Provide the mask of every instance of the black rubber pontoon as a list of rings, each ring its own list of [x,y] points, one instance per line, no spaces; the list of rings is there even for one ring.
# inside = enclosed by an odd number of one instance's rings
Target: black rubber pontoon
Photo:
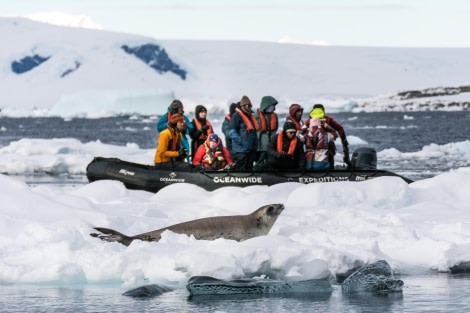
[[[129,189],[145,190],[152,192],[157,192],[164,187],[176,183],[191,183],[210,191],[226,186],[243,187],[257,185],[265,185],[270,186],[276,184],[288,182],[295,182],[307,184],[312,183],[337,182],[342,181],[354,181],[358,182],[368,180],[376,177],[389,176],[400,177],[409,184],[414,181],[389,171],[376,169],[363,159],[373,162],[375,149],[363,151],[368,156],[352,155],[353,169],[340,169],[320,171],[307,171],[303,172],[285,171],[240,172],[236,171],[201,171],[195,168],[166,168],[129,162],[114,158],[95,157],[87,167],[87,177],[90,182],[101,180],[116,180],[121,182]]]

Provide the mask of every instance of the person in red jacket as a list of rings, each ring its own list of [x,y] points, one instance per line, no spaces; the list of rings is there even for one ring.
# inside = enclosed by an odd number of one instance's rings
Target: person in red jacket
[[[318,118],[311,118],[310,120],[308,132],[305,136],[305,143],[306,151],[305,155],[306,161],[306,170],[325,170],[330,168],[329,157],[329,142],[336,140],[336,131],[327,124],[326,123],[322,124]]]
[[[207,139],[204,144],[200,145],[197,150],[194,157],[192,162],[193,166],[198,167],[202,169],[209,169],[218,170],[229,169],[233,166],[233,162],[230,157],[229,152],[223,144],[219,137],[215,134],[211,134]]]
[[[286,122],[293,122],[297,131],[296,135],[303,143],[305,140],[305,135],[307,131],[307,126],[302,119],[303,111],[303,107],[300,105],[295,103],[290,105],[289,110],[289,115],[286,116]]]
[[[315,104],[309,114],[310,118],[319,118],[323,124],[327,124],[333,128],[341,139],[343,150],[344,155],[343,159],[344,163],[346,163],[348,168],[351,168],[352,166],[349,155],[349,146],[343,126],[341,124],[331,117],[326,115],[324,107],[322,104]],[[334,169],[334,156],[336,153],[336,146],[334,141],[329,141],[329,157],[330,169]],[[308,126],[310,119],[306,123]]]
[[[289,115],[286,116],[286,122],[289,121],[295,124],[295,127],[298,132],[302,129],[306,129],[305,123],[303,122],[302,118],[303,112],[303,108],[301,105],[297,104],[291,104],[289,108]]]

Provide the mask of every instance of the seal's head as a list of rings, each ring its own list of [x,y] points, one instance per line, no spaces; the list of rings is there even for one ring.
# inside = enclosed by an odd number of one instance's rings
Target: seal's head
[[[256,219],[256,224],[257,228],[261,230],[266,234],[268,233],[279,216],[284,209],[284,204],[270,204],[261,207],[257,210],[250,214],[252,217]]]

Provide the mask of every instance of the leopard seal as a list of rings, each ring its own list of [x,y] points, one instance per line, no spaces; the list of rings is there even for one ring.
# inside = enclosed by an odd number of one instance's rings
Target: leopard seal
[[[118,242],[124,245],[129,246],[133,240],[138,239],[144,241],[159,241],[161,238],[161,233],[167,230],[180,234],[193,235],[196,239],[203,240],[214,240],[219,238],[230,239],[238,241],[246,240],[251,238],[268,234],[274,223],[284,208],[284,204],[271,204],[260,207],[250,214],[246,215],[222,216],[208,217],[185,222],[173,225],[133,236],[128,236],[112,229],[100,227],[93,228],[101,233],[91,233],[90,236],[99,238],[104,241],[113,242]]]
[[[403,281],[395,278],[391,268],[385,260],[379,260],[377,262],[363,266],[347,278],[346,278],[342,284],[342,292],[346,294],[350,294],[368,292],[377,293],[402,292]]]

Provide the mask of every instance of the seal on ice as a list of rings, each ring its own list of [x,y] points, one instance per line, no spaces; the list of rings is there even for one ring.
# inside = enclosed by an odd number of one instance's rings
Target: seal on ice
[[[133,240],[137,239],[145,241],[160,241],[162,231],[169,230],[180,234],[193,235],[196,239],[205,240],[214,240],[219,238],[230,239],[238,241],[246,240],[251,238],[268,234],[274,223],[284,208],[284,204],[271,204],[260,207],[250,214],[246,215],[222,216],[203,218],[172,225],[167,227],[133,236],[127,236],[113,229],[98,227],[93,228],[101,233],[91,233],[90,235],[109,242],[118,242],[128,246]]]

